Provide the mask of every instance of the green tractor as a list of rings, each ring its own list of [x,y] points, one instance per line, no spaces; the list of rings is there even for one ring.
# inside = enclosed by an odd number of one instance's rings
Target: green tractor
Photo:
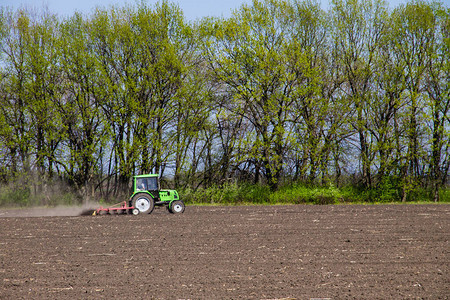
[[[185,209],[185,205],[183,201],[179,199],[178,191],[174,190],[160,190],[160,183],[158,174],[148,174],[144,175],[133,176],[133,193],[129,200],[129,206],[139,210],[139,213],[146,213],[150,214],[153,210],[155,206],[166,206],[170,213],[178,214],[183,213]]]

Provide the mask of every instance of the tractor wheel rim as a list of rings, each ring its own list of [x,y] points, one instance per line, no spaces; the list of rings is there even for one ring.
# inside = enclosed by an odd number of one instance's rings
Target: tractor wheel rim
[[[175,204],[173,208],[174,211],[177,212],[181,212],[182,210],[182,206],[179,204]]]
[[[140,209],[139,210],[139,211],[144,212],[150,209],[150,203],[147,199],[143,198],[139,198],[136,202],[136,208]]]

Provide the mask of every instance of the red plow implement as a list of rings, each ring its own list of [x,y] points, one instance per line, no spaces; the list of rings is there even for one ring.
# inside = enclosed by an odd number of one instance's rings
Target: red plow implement
[[[117,214],[130,214],[137,215],[141,212],[136,208],[132,206],[127,206],[127,201],[124,201],[117,204],[105,208],[101,206],[97,209],[93,211],[92,215],[104,215],[108,214],[112,215]]]

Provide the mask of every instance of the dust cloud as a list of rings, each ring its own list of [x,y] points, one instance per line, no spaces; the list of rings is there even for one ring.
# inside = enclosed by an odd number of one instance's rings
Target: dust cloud
[[[74,216],[89,215],[93,213],[91,212],[100,206],[97,204],[94,203],[81,206],[67,206],[45,207],[22,208],[0,209],[0,218],[7,217],[47,217],[70,216]]]

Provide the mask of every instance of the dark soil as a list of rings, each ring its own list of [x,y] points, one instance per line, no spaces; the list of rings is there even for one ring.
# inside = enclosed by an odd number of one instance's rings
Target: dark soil
[[[20,210],[0,211],[0,288],[0,299],[132,299],[137,298],[154,299],[299,299],[320,298],[343,299],[448,299],[450,295],[450,205],[308,206],[287,206],[199,207],[188,206],[183,215],[173,215],[162,209],[155,210],[151,215],[20,217]]]

